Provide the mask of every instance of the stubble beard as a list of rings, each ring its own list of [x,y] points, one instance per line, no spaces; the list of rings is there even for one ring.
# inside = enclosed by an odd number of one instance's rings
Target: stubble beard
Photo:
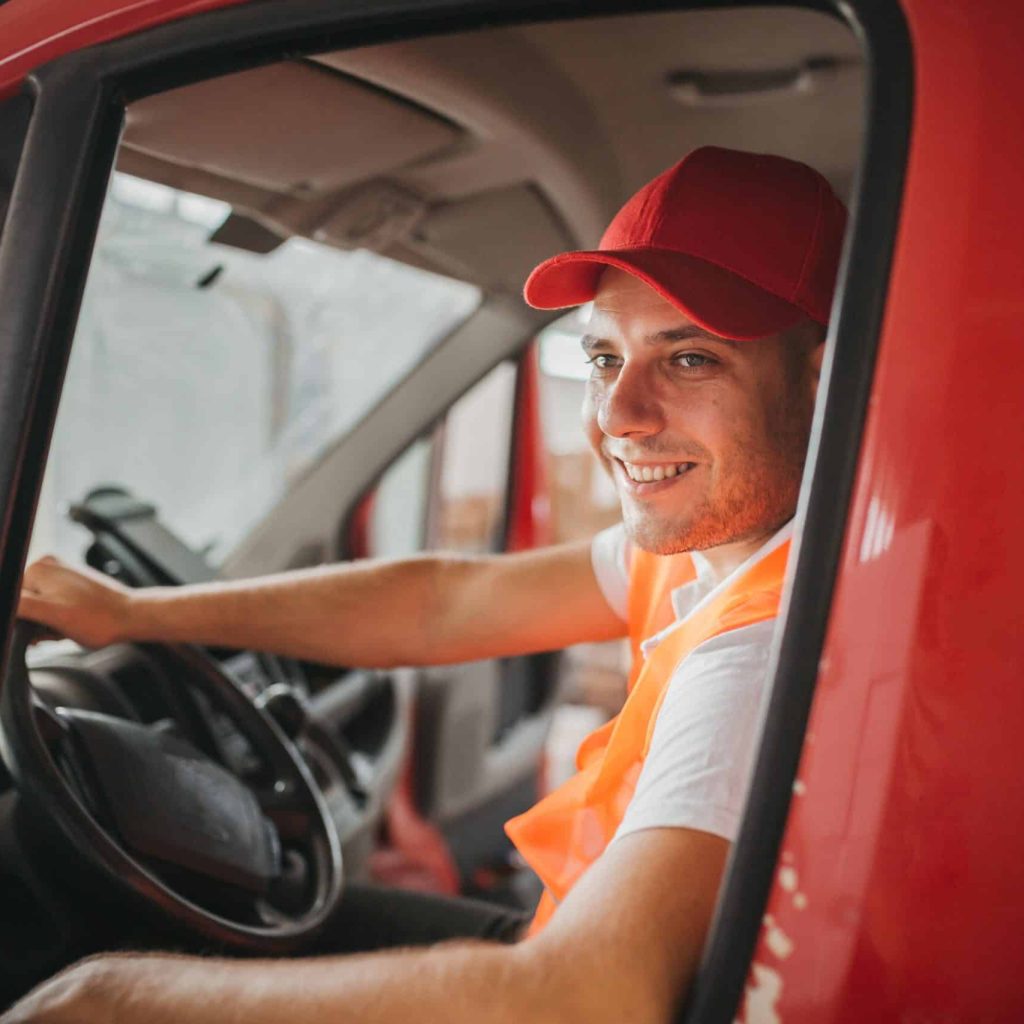
[[[689,472],[711,474],[705,492],[695,505],[676,514],[651,507],[633,499],[622,499],[623,522],[628,536],[639,548],[657,555],[668,555],[691,551],[702,551],[725,545],[769,536],[795,514],[810,431],[810,408],[780,418],[768,433],[775,443],[758,445],[747,438],[736,446],[740,457],[712,468],[710,463],[699,464]],[[688,482],[681,480],[677,486],[686,487]]]
[[[623,521],[628,537],[640,548],[656,555],[669,555],[691,551],[701,551],[769,535],[794,515],[801,477],[798,473],[782,479],[778,475],[758,474],[756,478],[744,477],[742,484],[712,498],[707,495],[693,508],[677,515],[638,508],[634,502],[623,502]]]

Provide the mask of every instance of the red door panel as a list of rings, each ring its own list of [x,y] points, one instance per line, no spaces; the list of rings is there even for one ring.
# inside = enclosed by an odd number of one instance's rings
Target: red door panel
[[[1020,737],[1024,721],[1024,651],[1019,573],[1024,566],[1023,373],[1020,320],[1024,307],[1024,197],[1021,193],[1024,8],[1006,3],[905,0],[916,62],[914,119],[904,209],[854,505],[797,789],[773,891],[748,986],[745,1021],[1013,1021],[1024,1019],[1024,872],[1021,867],[1024,790]]]
[[[35,68],[64,54],[190,15],[238,3],[242,0],[105,0],[11,0],[0,12],[0,100],[16,91],[20,82]]]

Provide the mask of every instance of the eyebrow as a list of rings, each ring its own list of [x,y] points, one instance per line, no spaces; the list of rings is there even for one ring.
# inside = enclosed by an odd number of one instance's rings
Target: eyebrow
[[[733,348],[737,348],[739,343],[712,333],[696,325],[686,325],[681,327],[667,329],[648,336],[644,338],[645,344],[654,345],[684,341],[696,338],[726,345]],[[590,352],[602,345],[611,344],[608,340],[598,336],[587,334],[581,337],[581,346],[585,352]]]

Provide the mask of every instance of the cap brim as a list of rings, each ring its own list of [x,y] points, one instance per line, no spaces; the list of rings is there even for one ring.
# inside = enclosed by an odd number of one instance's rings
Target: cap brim
[[[697,257],[662,249],[580,251],[560,254],[539,265],[528,278],[524,290],[525,301],[534,308],[555,309],[579,305],[595,299],[601,274],[607,266],[616,267],[640,279],[701,327],[723,337],[739,340],[753,340],[791,327],[807,315],[801,309],[734,274]]]

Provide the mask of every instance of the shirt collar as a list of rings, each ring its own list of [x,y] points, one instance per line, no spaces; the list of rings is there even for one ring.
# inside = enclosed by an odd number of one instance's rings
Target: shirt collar
[[[694,580],[673,590],[670,595],[673,609],[676,617],[674,622],[658,633],[642,642],[641,650],[645,658],[658,645],[665,635],[673,629],[676,623],[687,618],[718,595],[720,591],[755,564],[792,538],[794,521],[790,520],[773,535],[745,561],[720,581],[716,578],[708,559],[699,552],[690,552],[697,575]]]
[[[712,598],[732,581],[791,538],[793,533],[793,521],[790,520],[768,539],[746,560],[719,582],[708,560],[701,552],[691,552],[691,557],[697,574],[695,579],[689,583],[674,589],[671,593],[671,601],[677,620],[685,619]]]

